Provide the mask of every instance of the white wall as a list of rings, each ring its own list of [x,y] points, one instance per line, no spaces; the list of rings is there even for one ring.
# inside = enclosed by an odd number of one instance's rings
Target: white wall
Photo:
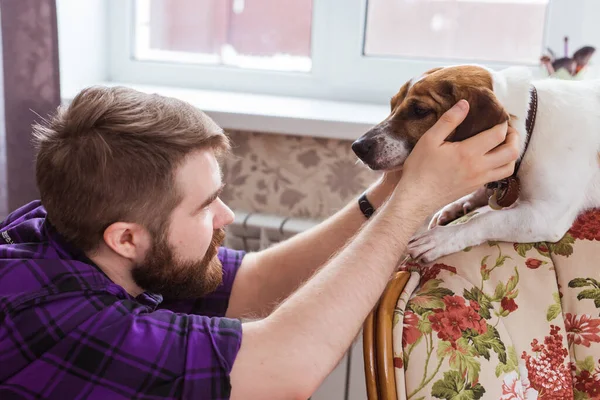
[[[584,17],[582,23],[582,30],[583,38],[587,42],[583,44],[591,45],[597,48],[600,53],[600,24],[598,20],[600,16],[600,1],[596,0],[585,0]],[[600,57],[596,56],[596,60],[600,60]]]
[[[553,22],[553,31],[547,32],[547,37],[549,42],[549,46],[557,53],[557,56],[562,57],[564,52],[563,47],[563,40],[564,36],[569,36],[569,50],[571,54],[579,48],[586,45],[590,45],[595,47],[600,51],[600,25],[597,20],[600,15],[600,0],[566,0],[551,1],[548,18]],[[596,55],[594,60],[597,65],[600,61],[600,57]],[[576,18],[564,18],[565,15],[574,15]]]
[[[108,2],[104,0],[57,0],[58,27],[61,91],[63,95],[67,93],[74,93],[87,86],[109,80],[108,71],[108,33],[107,12]]]

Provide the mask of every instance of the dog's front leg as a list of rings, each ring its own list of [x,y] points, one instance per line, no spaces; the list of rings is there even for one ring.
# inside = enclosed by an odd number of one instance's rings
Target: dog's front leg
[[[431,262],[445,255],[463,250],[468,247],[477,245],[489,240],[526,243],[543,241],[556,242],[564,235],[575,219],[577,214],[577,208],[559,207],[555,204],[522,203],[511,209],[496,211],[490,211],[476,216],[464,224],[436,227],[417,236],[409,243],[408,250],[411,257],[426,262]]]
[[[476,209],[487,205],[490,193],[486,187],[484,185],[476,191],[466,196],[465,196],[454,202],[449,204],[440,210],[434,215],[429,224],[429,230],[439,225],[444,225],[451,222],[460,217]]]

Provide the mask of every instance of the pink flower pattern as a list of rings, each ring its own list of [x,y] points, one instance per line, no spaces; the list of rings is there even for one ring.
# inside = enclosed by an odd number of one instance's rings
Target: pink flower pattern
[[[600,210],[593,210],[580,216],[564,238],[554,243],[517,243],[513,246],[490,242],[479,247],[492,250],[484,254],[480,249],[468,249],[464,252],[483,254],[469,272],[460,278],[462,266],[443,259],[430,266],[423,266],[413,262],[406,266],[406,270],[420,272],[420,291],[415,291],[413,297],[424,296],[413,302],[409,297],[405,312],[402,341],[405,350],[410,346],[411,354],[404,354],[404,362],[396,361],[408,374],[412,365],[425,365],[425,370],[412,372],[410,376],[417,378],[417,382],[406,382],[409,398],[452,398],[518,400],[600,399],[600,303],[600,276],[579,277],[572,268],[568,274],[559,275],[567,259],[582,263],[586,259],[570,257],[579,250],[574,248],[581,242],[600,241]],[[535,284],[537,276],[543,277],[550,273],[556,274],[556,285],[550,293],[544,292],[544,313],[528,316],[535,298],[530,295],[531,286],[524,286],[522,281],[527,281],[527,285]],[[527,324],[531,320],[536,330],[545,325],[547,334],[528,336],[527,325],[519,334],[519,341],[510,340],[504,327],[520,322]],[[471,280],[473,272],[479,276],[475,281]],[[466,286],[456,284],[465,278]],[[422,362],[409,362],[417,356]],[[497,381],[492,382],[494,371]],[[455,281],[454,274],[460,275]]]

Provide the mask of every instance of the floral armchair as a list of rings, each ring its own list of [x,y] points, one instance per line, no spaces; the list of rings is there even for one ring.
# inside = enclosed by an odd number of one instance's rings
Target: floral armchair
[[[490,242],[445,257],[431,264],[406,263],[390,282],[379,303],[367,320],[363,332],[366,375],[369,399],[587,399],[600,398],[600,242],[600,210],[592,210],[580,216],[566,235],[558,243],[537,243],[519,244]]]

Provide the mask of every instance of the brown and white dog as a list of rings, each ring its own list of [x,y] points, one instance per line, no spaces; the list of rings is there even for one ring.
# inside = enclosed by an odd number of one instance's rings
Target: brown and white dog
[[[462,98],[470,102],[470,112],[465,120],[447,140],[454,141],[463,140],[507,120],[520,135],[521,163],[518,173],[521,188],[518,201],[512,207],[480,214],[463,224],[441,226],[469,211],[488,204],[489,191],[484,187],[440,210],[431,221],[430,229],[412,239],[408,249],[410,256],[429,263],[440,257],[489,240],[517,242],[557,241],[563,236],[582,210],[600,206],[600,169],[598,156],[600,148],[600,81],[569,81],[549,79],[533,81],[529,69],[515,67],[496,72],[480,66],[464,65],[434,69],[406,83],[391,100],[391,113],[387,118],[353,143],[352,148],[359,158],[373,170],[388,170],[401,166],[420,137],[453,105]],[[526,147],[526,120],[531,103],[532,85],[537,91],[537,116],[529,143]]]

